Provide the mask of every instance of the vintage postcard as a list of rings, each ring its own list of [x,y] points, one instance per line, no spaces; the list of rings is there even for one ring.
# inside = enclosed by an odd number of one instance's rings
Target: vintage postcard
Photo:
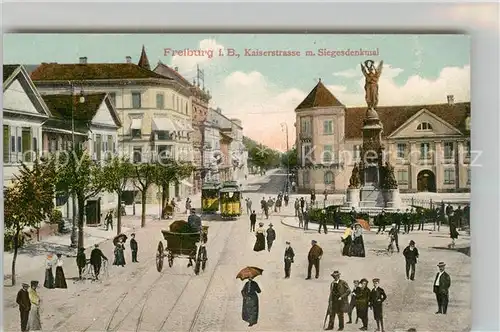
[[[4,331],[324,331],[469,331],[471,326],[470,190],[472,169],[476,159],[470,140],[470,38],[465,35],[406,35],[136,34],[8,34],[4,36],[3,94],[4,268]]]

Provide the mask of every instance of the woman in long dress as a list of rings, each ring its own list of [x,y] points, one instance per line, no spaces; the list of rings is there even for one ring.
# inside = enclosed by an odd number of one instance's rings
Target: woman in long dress
[[[114,251],[115,257],[113,265],[122,266],[123,268],[126,263],[125,262],[124,252],[125,248],[122,239],[120,238],[117,243]]]
[[[351,238],[352,232],[352,225],[351,227],[347,227],[342,237],[341,236],[341,240],[343,244],[342,255],[345,256],[349,256],[350,254],[350,249],[352,241],[352,236]]]
[[[259,306],[258,293],[261,293],[261,290],[259,286],[253,279],[249,279],[242,289],[241,293],[243,298],[242,315],[242,319],[250,325],[247,326],[252,326],[257,324],[258,320],[259,310]]]
[[[365,251],[361,225],[355,223],[354,230],[351,235],[352,239],[352,243],[350,247],[350,256],[359,257],[365,257]]]
[[[28,318],[27,331],[41,331],[42,329],[41,325],[40,312],[40,298],[36,290],[38,286],[38,281],[31,281],[31,287],[28,291],[29,298],[31,303],[31,307]]]
[[[256,241],[253,250],[257,252],[259,252],[265,250],[265,235],[264,223],[259,223],[259,227],[257,229],[255,234],[256,236]]]
[[[53,289],[54,287],[54,277],[52,268],[53,264],[53,256],[49,254],[46,259],[45,266],[45,276],[44,287],[49,289]]]
[[[65,275],[63,269],[63,263],[62,256],[61,254],[57,254],[56,267],[55,286],[55,288],[61,288],[66,289],[67,285]]]
[[[455,242],[459,235],[456,225],[454,221],[451,221],[449,225],[450,231],[450,237],[452,240],[453,241],[449,244],[449,248],[455,248]]]

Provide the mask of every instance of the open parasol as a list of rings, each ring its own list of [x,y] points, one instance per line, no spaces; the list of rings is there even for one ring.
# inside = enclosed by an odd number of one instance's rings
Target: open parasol
[[[356,219],[356,221],[355,225],[358,224],[364,229],[367,231],[370,231],[370,226],[368,222],[366,220],[362,219]]]
[[[244,268],[237,274],[236,278],[243,280],[252,278],[252,279],[256,277],[257,276],[262,275],[263,269],[256,267],[250,266],[248,266]]]
[[[113,244],[116,246],[120,238],[121,238],[123,243],[125,243],[128,237],[124,234],[122,233],[118,235],[113,238]]]

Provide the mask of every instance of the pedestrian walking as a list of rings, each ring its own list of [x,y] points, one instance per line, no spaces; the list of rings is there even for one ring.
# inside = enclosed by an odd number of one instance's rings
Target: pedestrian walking
[[[76,258],[77,267],[78,267],[79,278],[81,281],[83,271],[85,268],[87,264],[87,261],[85,252],[85,248],[79,248],[78,251]]]
[[[296,218],[298,216],[300,211],[301,211],[301,208],[300,203],[301,203],[297,197],[294,203],[295,215]]]
[[[349,256],[354,257],[365,257],[365,250],[363,237],[363,233],[361,225],[357,223],[357,224],[354,225],[354,229],[351,235],[352,241],[350,248]]]
[[[299,205],[300,203],[300,210],[303,214],[305,210],[305,200],[302,196],[300,199]]]
[[[126,264],[124,254],[125,247],[124,246],[121,236],[115,246],[114,253],[115,256],[114,259],[113,265],[121,266],[122,268]]]
[[[449,299],[449,289],[451,285],[451,279],[449,275],[445,270],[446,265],[444,262],[440,262],[437,264],[439,271],[436,275],[433,286],[433,291],[436,295],[436,298],[438,306],[438,310],[435,314],[447,314],[447,310]]]
[[[403,254],[405,258],[406,264],[406,279],[412,280],[413,281],[415,277],[415,269],[419,255],[418,249],[415,246],[415,242],[411,239],[408,246],[403,250]]]
[[[303,228],[304,230],[308,230],[308,226],[310,218],[310,216],[308,210],[306,210],[302,213],[303,217],[303,223],[304,221]]]
[[[113,229],[113,211],[111,210],[109,210],[105,218],[106,227],[106,231],[109,230],[110,227],[112,231]]]
[[[329,303],[328,308],[329,322],[326,330],[333,330],[334,326],[335,317],[337,316],[339,321],[338,326],[338,330],[342,331],[344,327],[344,313],[348,312],[349,306],[348,298],[351,291],[346,281],[340,279],[340,271],[334,271],[331,275],[334,279],[331,284],[330,287]]]
[[[374,319],[376,321],[377,327],[376,331],[384,332],[383,313],[383,303],[387,298],[385,291],[379,287],[380,279],[374,277],[373,282],[373,288],[370,295],[370,305],[373,311]]]
[[[255,210],[251,212],[250,217],[250,232],[255,232],[255,228],[257,217],[255,211]]]
[[[401,209],[397,209],[396,213],[392,216],[394,216],[394,221],[396,225],[397,231],[397,233],[400,233],[401,224],[404,218],[400,210]]]
[[[53,265],[53,258],[52,254],[48,254],[46,258],[45,265],[45,274],[44,287],[49,289],[53,289],[54,288],[54,284]]]
[[[425,222],[425,216],[423,211],[421,210],[423,209],[417,209],[417,216],[419,225],[418,226],[418,231],[422,230],[422,231],[424,230]]]
[[[390,251],[392,251],[392,246],[395,244],[398,254],[400,252],[399,245],[398,232],[398,228],[396,224],[393,224],[391,229],[389,232],[390,242],[387,250]]]
[[[16,303],[17,303],[19,307],[20,315],[21,331],[24,332],[28,331],[27,327],[30,309],[31,309],[31,303],[28,290],[29,289],[29,285],[25,283],[22,283],[22,288],[18,291],[16,299]]]
[[[356,292],[356,309],[358,317],[361,319],[363,326],[359,329],[362,331],[367,331],[368,327],[368,311],[370,303],[370,299],[371,293],[367,286],[368,284],[368,280],[364,278],[360,280],[360,285]]]
[[[311,247],[308,254],[308,269],[306,281],[311,279],[311,274],[313,266],[314,266],[315,270],[315,278],[317,279],[319,278],[320,262],[321,259],[323,254],[323,249],[318,245],[316,240],[312,240],[311,243]]]
[[[353,226],[356,222],[357,217],[357,213],[354,206],[353,208],[352,206],[350,213],[349,213],[351,221],[351,223]]]
[[[304,226],[304,217],[303,213],[299,210],[298,212],[299,226],[301,228],[305,227]]]
[[[185,208],[185,212],[183,213],[187,214],[188,214],[188,213],[191,209],[191,201],[189,197],[187,199],[186,197]]]
[[[385,232],[386,224],[386,213],[384,208],[378,216],[377,215],[378,223],[378,229],[376,234],[382,233]]]
[[[260,222],[255,234],[256,238],[256,242],[255,242],[253,250],[257,252],[259,252],[265,250],[265,238],[264,234],[265,230],[264,227],[263,229],[264,223]]]
[[[247,198],[245,199],[246,203],[246,207],[247,213],[249,216],[252,212],[252,200],[250,198]]]
[[[292,183],[292,191],[295,192],[296,190],[296,183],[294,180]]]
[[[323,191],[324,199],[325,205],[328,197],[328,192],[326,189]]]
[[[132,233],[131,236],[130,244],[132,260],[133,263],[138,263],[137,258],[138,248],[138,244],[135,238],[135,233]]]
[[[349,304],[348,316],[349,320],[347,323],[347,324],[351,324],[352,322],[352,314],[356,305],[356,290],[357,290],[359,286],[359,282],[358,280],[354,280],[353,283],[353,289],[351,293],[351,298]],[[358,324],[359,317],[356,314],[356,319],[355,324]]]
[[[409,209],[406,209],[403,215],[404,233],[404,234],[408,234],[410,230],[410,223],[411,215]]]
[[[285,193],[283,198],[285,207],[287,207],[289,202],[289,196],[288,191],[286,192]]]
[[[65,276],[63,268],[63,263],[62,254],[58,253],[57,255],[56,264],[56,269],[54,287],[55,288],[67,289],[67,285]]]
[[[250,327],[258,323],[259,309],[259,303],[258,294],[262,292],[258,284],[251,278],[246,282],[241,292],[243,298],[242,313],[242,319],[249,324]]]
[[[37,290],[39,282],[37,281],[31,281],[31,286],[28,291],[29,299],[31,304],[29,314],[28,316],[27,331],[41,331],[42,329],[41,325],[40,310],[40,298]]]
[[[447,246],[450,248],[455,248],[455,242],[459,235],[455,222],[452,219],[449,224],[450,233],[450,237],[452,240],[452,242]]]
[[[314,206],[315,204],[316,199],[316,195],[314,190],[311,190],[310,199],[311,205]]]
[[[270,252],[271,249],[274,241],[275,241],[276,237],[276,233],[274,229],[273,230],[273,225],[271,222],[268,226],[268,228],[266,231],[266,236],[268,252]]]
[[[96,281],[97,280],[99,280],[100,269],[101,269],[103,258],[106,262],[108,260],[106,256],[104,255],[100,249],[98,244],[95,244],[90,256],[90,262],[93,268]]]
[[[265,214],[266,218],[267,220],[268,215],[268,211],[267,200],[266,202],[265,197],[263,197],[261,201],[261,219],[263,219]]]
[[[319,224],[318,233],[321,234],[321,230],[323,227],[324,233],[325,234],[327,234],[327,219],[326,210],[323,209],[321,212],[321,215],[319,220]]]
[[[342,237],[341,235],[341,241],[343,244],[342,255],[345,256],[350,256],[350,252],[351,252],[350,248],[352,243],[352,239],[353,225],[346,227],[346,229],[343,235]]]
[[[339,227],[341,223],[341,217],[340,208],[336,208],[334,211],[334,229],[339,229]]]
[[[286,245],[284,255],[284,263],[285,277],[286,279],[290,278],[291,270],[291,264],[294,263],[294,258],[295,254],[293,249],[291,246],[289,241],[286,241]]]

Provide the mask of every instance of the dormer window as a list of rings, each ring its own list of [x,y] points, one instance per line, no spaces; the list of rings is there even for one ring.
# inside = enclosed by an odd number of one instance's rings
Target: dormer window
[[[424,122],[420,123],[417,127],[417,131],[431,131],[433,129],[431,124],[428,122]]]

